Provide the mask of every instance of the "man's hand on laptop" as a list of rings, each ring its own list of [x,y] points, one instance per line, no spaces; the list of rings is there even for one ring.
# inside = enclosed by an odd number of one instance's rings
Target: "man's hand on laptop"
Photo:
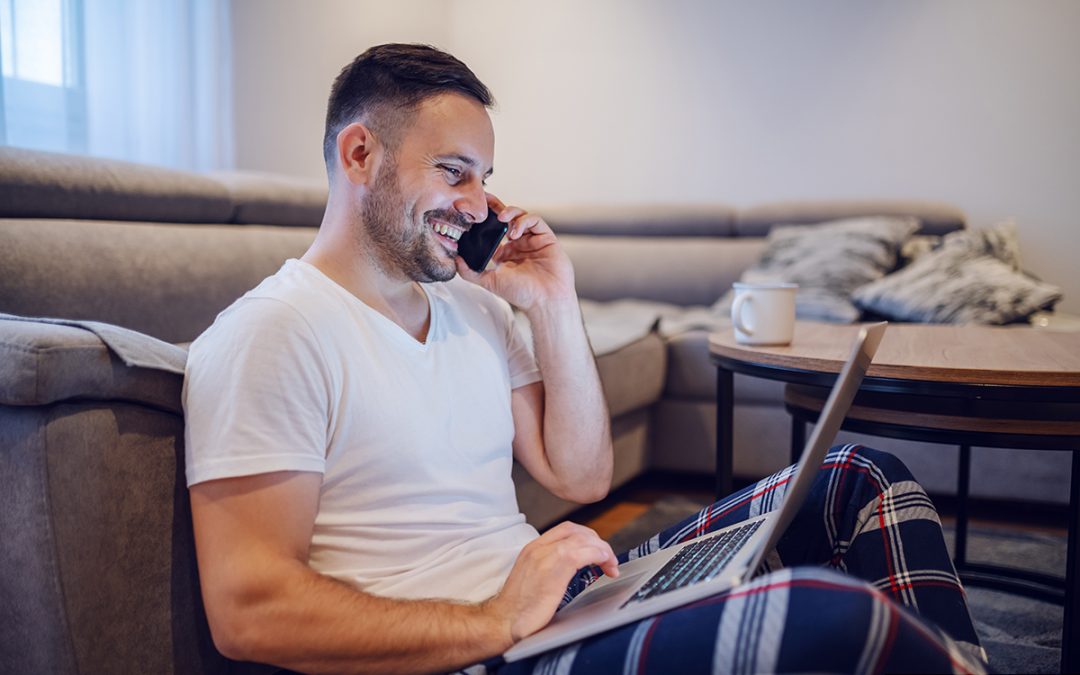
[[[617,559],[610,545],[589,528],[564,521],[524,547],[501,591],[486,603],[507,628],[512,641],[516,642],[546,626],[550,621],[561,601],[569,583],[579,569],[588,565],[598,565],[607,576],[617,577],[619,572]]]

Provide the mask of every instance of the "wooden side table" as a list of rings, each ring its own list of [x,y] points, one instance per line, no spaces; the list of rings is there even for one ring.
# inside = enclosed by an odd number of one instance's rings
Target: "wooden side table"
[[[1047,331],[1038,329],[894,324],[888,329],[843,428],[869,434],[960,445],[961,459],[958,492],[967,495],[967,463],[972,445],[1073,451],[1066,579],[966,562],[966,509],[958,520],[958,570],[965,582],[992,586],[1039,597],[1053,597],[1064,604],[1062,667],[1065,672],[1080,671],[1080,599],[1075,589],[1080,578],[1080,557],[1077,550],[1080,527],[1080,410],[1080,333]],[[802,448],[804,423],[815,419],[857,332],[858,326],[797,322],[794,343],[783,347],[753,347],[736,343],[731,329],[710,336],[710,354],[718,369],[717,489],[724,494],[730,493],[733,446],[733,373],[738,373],[787,382],[786,407],[794,414],[792,447]]]

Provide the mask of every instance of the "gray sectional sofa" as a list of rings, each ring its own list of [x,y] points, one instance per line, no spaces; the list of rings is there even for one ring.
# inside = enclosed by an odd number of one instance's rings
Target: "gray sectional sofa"
[[[162,341],[135,345],[147,354],[125,354],[125,336],[102,326],[0,320],[0,564],[0,663],[12,672],[220,672],[226,664],[214,650],[201,612],[183,471],[183,424],[180,405],[182,348],[208,326],[219,311],[310,244],[322,215],[325,187],[276,177],[237,173],[201,175],[110,161],[0,148],[0,313],[25,317],[48,317],[121,326]],[[616,450],[616,486],[652,468],[709,473],[713,468],[715,373],[707,357],[706,334],[725,322],[707,309],[758,256],[774,223],[813,223],[844,216],[887,214],[917,215],[928,234],[965,227],[962,213],[946,205],[899,202],[837,202],[774,205],[740,211],[722,204],[700,207],[535,209],[549,219],[573,260],[589,330],[612,416]],[[753,478],[785,465],[789,428],[778,385],[738,377],[737,384],[735,475]],[[937,446],[902,446],[900,452],[932,490],[949,490],[954,476],[954,450]],[[522,510],[541,527],[572,510],[515,470]],[[991,484],[992,495],[1047,499],[1046,482],[1033,491]],[[1058,471],[1046,452],[1028,471],[1033,480]],[[986,495],[977,455],[972,487]]]

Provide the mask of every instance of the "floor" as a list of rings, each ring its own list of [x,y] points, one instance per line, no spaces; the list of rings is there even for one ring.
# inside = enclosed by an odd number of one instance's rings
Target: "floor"
[[[668,496],[677,495],[706,504],[713,499],[714,483],[710,476],[670,473],[649,473],[614,491],[602,502],[584,507],[572,514],[568,519],[584,524],[606,539],[643,514],[659,500]],[[1018,528],[1030,531],[1065,536],[1067,531],[1067,514],[1064,507],[1022,505],[999,502],[980,501],[971,504],[971,526],[981,525]],[[943,524],[952,525],[955,504],[953,497],[931,495],[938,508]]]
[[[585,525],[596,531],[601,537],[606,539],[646,512],[659,500],[669,496],[676,495],[706,504],[714,499],[714,482],[710,476],[658,473],[648,473],[615,490],[603,502],[583,507],[567,518]]]

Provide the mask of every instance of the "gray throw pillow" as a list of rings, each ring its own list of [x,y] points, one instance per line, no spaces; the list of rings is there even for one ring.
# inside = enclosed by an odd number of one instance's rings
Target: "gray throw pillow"
[[[904,267],[910,264],[920,257],[931,252],[940,246],[942,241],[942,237],[937,235],[913,235],[902,244],[899,254],[899,267]]]
[[[861,311],[848,299],[855,289],[879,278],[895,267],[900,246],[920,226],[916,218],[881,216],[845,219],[814,225],[778,225],[771,229],[763,256],[740,277],[745,283],[790,282],[799,284],[796,300],[797,318],[849,323],[858,320]],[[734,294],[730,290],[713,307],[718,312],[728,314]]]
[[[923,255],[906,268],[860,288],[853,295],[854,302],[861,308],[894,320],[933,323],[961,323],[1004,324],[1023,319],[1038,310],[1048,307],[1062,297],[1060,289],[1018,272],[1009,264],[991,255],[980,254],[972,255],[969,248],[944,246],[939,250]]]
[[[986,229],[974,230],[960,230],[946,235],[941,242],[941,248],[963,254],[969,257],[987,255],[998,259],[1010,266],[1013,270],[1021,271],[1019,239],[1015,222],[1007,221]]]

